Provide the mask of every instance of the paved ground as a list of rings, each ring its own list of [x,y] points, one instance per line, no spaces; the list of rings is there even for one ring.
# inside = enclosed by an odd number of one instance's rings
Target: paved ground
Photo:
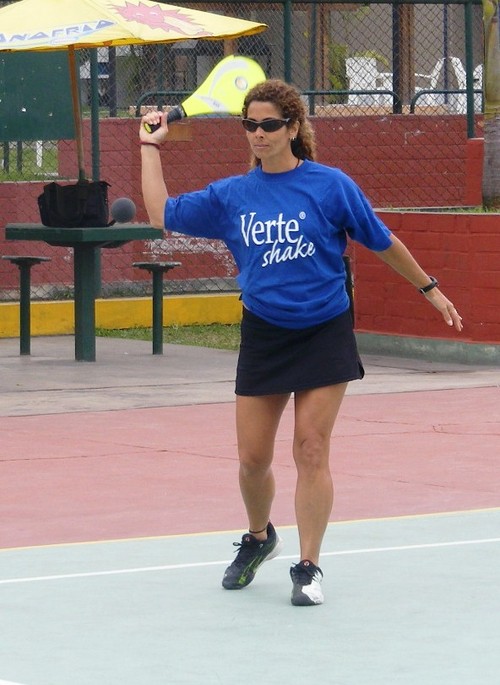
[[[379,357],[365,357],[366,379],[350,384],[332,441],[332,468],[336,485],[336,502],[322,557],[326,603],[321,607],[301,610],[290,606],[288,568],[298,557],[293,505],[295,475],[290,456],[294,404],[286,409],[277,439],[275,464],[278,489],[272,519],[286,542],[283,555],[262,568],[252,586],[240,593],[222,592],[219,579],[246,522],[237,487],[233,383],[236,353],[166,344],[164,356],[152,356],[150,342],[98,339],[96,363],[75,362],[73,337],[34,338],[31,358],[19,358],[17,339],[0,341],[0,685],[229,685],[233,683],[273,685],[304,680],[335,685],[496,685],[500,668],[499,514],[500,510],[500,369]]]
[[[33,338],[31,357],[19,357],[19,342],[14,339],[0,339],[0,416],[9,416],[80,411],[98,411],[115,409],[168,406],[234,401],[235,352],[166,344],[163,356],[152,356],[149,342],[106,338],[97,338],[97,362],[74,362],[74,340],[72,336]],[[365,380],[350,384],[348,395],[377,394],[467,388],[498,387],[500,383],[500,368],[384,357],[367,356],[363,358],[366,370]]]

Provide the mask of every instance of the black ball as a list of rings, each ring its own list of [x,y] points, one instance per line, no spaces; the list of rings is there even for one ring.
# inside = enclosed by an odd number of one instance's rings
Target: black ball
[[[123,197],[117,199],[111,204],[110,211],[112,219],[119,223],[124,223],[132,221],[136,213],[136,207],[134,202],[128,198]]]

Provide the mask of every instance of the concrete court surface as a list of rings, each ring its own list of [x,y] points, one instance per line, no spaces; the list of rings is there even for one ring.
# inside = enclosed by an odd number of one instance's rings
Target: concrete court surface
[[[265,685],[304,681],[342,685],[442,685],[497,685],[499,669],[500,592],[497,572],[500,567],[499,369],[376,357],[365,357],[366,379],[350,386],[332,442],[332,468],[336,485],[336,504],[323,549],[325,605],[306,609],[290,606],[288,570],[298,550],[293,508],[294,470],[290,463],[293,405],[287,407],[277,441],[275,467],[278,486],[273,520],[286,543],[282,556],[262,568],[252,586],[241,592],[222,591],[219,579],[246,522],[237,490],[233,383],[236,353],[166,345],[164,357],[152,357],[150,342],[98,339],[96,363],[74,362],[72,337],[33,339],[31,359],[18,357],[18,340],[0,341],[0,685],[121,685],[261,683]]]

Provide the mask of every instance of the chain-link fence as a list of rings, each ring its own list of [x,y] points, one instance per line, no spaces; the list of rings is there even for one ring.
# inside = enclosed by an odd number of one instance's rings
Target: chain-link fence
[[[387,2],[249,2],[191,2],[175,4],[266,23],[266,32],[232,41],[189,40],[173,44],[132,46],[78,51],[81,104],[91,150],[92,176],[111,181],[110,199],[127,195],[140,203],[137,173],[130,173],[120,151],[136,144],[136,117],[148,106],[160,107],[176,105],[199,85],[214,65],[226,54],[237,53],[257,59],[269,77],[285,78],[300,88],[319,138],[319,161],[339,166],[355,178],[376,206],[418,206],[463,204],[464,166],[463,151],[467,139],[481,130],[483,34],[481,0],[458,0],[441,3]],[[170,235],[152,245],[134,244],[102,252],[102,296],[147,295],[151,286],[144,273],[132,268],[133,260],[174,258],[184,263],[169,280],[169,289],[182,292],[235,289],[235,267],[223,244]],[[74,140],[37,140],[36,128],[28,140],[9,139],[4,126],[0,152],[0,223],[37,221],[36,196],[44,183],[76,177],[63,161],[73,152]],[[190,139],[167,146],[169,188],[174,193],[201,187],[218,177],[246,171],[248,154],[236,121],[205,119],[193,123]],[[52,260],[33,269],[33,297],[48,299],[72,297],[72,250],[39,245],[36,252]],[[0,260],[0,300],[17,299],[19,287],[17,269],[5,260]],[[22,254],[27,246],[0,241],[1,254]],[[49,106],[58,86],[55,82],[44,86],[46,97],[39,99]],[[8,74],[10,53],[0,52],[1,74]],[[408,155],[409,142],[419,142]],[[90,123],[99,120],[98,132]]]

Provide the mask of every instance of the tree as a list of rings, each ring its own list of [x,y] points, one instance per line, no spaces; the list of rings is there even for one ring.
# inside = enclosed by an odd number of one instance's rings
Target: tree
[[[500,47],[499,0],[483,0],[484,50],[484,75],[483,79],[484,97],[484,158],[482,190],[483,204],[486,208],[500,209]]]

